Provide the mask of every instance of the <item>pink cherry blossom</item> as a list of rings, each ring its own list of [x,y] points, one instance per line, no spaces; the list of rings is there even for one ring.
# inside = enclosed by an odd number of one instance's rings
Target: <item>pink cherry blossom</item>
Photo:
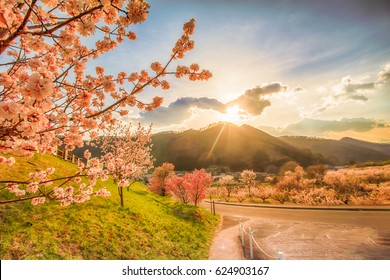
[[[195,169],[192,173],[186,173],[184,177],[184,180],[187,191],[191,202],[193,202],[196,206],[205,198],[207,191],[207,190],[210,186],[213,180],[212,179],[211,174],[207,173],[204,169],[200,169],[200,170]]]
[[[168,77],[177,78],[186,76],[191,80],[208,80],[212,74],[207,70],[202,69],[196,64],[186,67],[170,70],[172,61],[183,58],[187,52],[194,48],[193,36],[195,28],[195,18],[184,23],[182,35],[175,44],[171,54],[167,53],[166,62],[153,62],[148,69],[141,69],[130,74],[123,72],[109,75],[102,66],[96,66],[96,73],[86,74],[91,61],[108,52],[115,50],[119,45],[127,40],[136,40],[137,36],[133,30],[133,25],[144,22],[148,17],[150,6],[145,0],[113,1],[72,0],[66,1],[49,0],[31,1],[28,5],[18,0],[0,1],[0,54],[2,58],[0,74],[0,121],[2,128],[0,134],[0,153],[28,157],[37,153],[52,154],[63,144],[68,152],[84,145],[84,140],[96,139],[108,127],[116,124],[118,116],[125,117],[129,114],[131,107],[136,107],[140,110],[152,111],[162,105],[164,99],[157,97],[140,96],[145,88],[151,86],[166,90],[170,88]],[[108,174],[103,172],[99,161],[86,154],[88,164],[78,163],[78,174],[87,177],[91,185],[95,184],[99,177],[107,180]],[[54,170],[49,169],[45,171],[33,171],[30,177],[45,189],[45,196],[40,199],[56,200],[57,196],[51,192],[58,185],[50,182],[55,175]],[[133,173],[133,179],[152,166],[152,161],[145,151],[137,157],[136,168],[124,167],[124,173]],[[63,197],[60,203],[67,206],[74,201],[80,202],[88,199],[76,193]],[[10,165],[14,164],[14,157],[0,157],[0,163]],[[112,172],[116,162],[107,160],[104,164]],[[34,199],[34,206],[40,203],[38,199]],[[23,190],[14,192],[21,195]],[[145,163],[140,164],[142,157]]]

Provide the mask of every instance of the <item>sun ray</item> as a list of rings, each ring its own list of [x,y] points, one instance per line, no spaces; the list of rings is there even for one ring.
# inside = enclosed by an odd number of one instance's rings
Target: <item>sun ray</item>
[[[217,144],[220,137],[226,125],[225,123],[224,123],[220,131],[213,144],[211,150],[210,148],[210,152],[208,154],[207,158],[211,158],[210,157],[216,145]]]

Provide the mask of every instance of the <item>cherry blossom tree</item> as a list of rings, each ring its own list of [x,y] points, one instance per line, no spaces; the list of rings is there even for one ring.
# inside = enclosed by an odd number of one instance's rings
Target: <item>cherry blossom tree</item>
[[[273,195],[275,191],[274,188],[270,187],[267,187],[259,186],[255,188],[252,191],[255,197],[256,197],[260,198],[263,202],[263,203]]]
[[[254,170],[244,170],[240,175],[240,180],[246,187],[247,185],[248,191],[248,196],[251,197],[251,187],[255,186],[256,178],[257,177],[255,172],[252,171]]]
[[[335,190],[339,199],[343,201],[346,204],[350,203],[350,202],[354,197],[359,196],[359,192],[364,192],[364,181],[360,180],[359,176],[350,176],[351,172],[343,170],[336,171],[328,171],[325,176],[323,181],[325,186],[329,187]]]
[[[151,126],[147,130],[139,124],[138,125],[135,131],[133,131],[131,125],[126,125],[118,124],[107,129],[104,134],[105,136],[100,138],[99,144],[104,155],[101,160],[104,167],[109,171],[108,175],[111,175],[115,183],[118,187],[118,193],[120,197],[121,206],[124,206],[123,190],[125,187],[129,188],[134,182],[144,175],[147,171],[153,167],[153,158],[151,154]]]
[[[162,196],[166,196],[167,192],[168,180],[174,176],[174,165],[171,163],[163,163],[162,165],[156,168],[153,172],[152,177],[149,181],[149,189],[155,193]]]
[[[287,172],[290,171],[290,172],[294,172],[294,170],[300,165],[297,162],[293,161],[286,161],[279,169],[279,175],[282,176]]]
[[[186,173],[184,177],[184,181],[185,187],[187,190],[190,201],[194,203],[195,207],[196,206],[205,198],[207,193],[207,189],[209,188],[213,181],[211,174],[206,172],[203,168],[199,170],[195,169],[192,173]]]
[[[221,177],[218,181],[220,188],[224,188],[225,189],[221,192],[226,202],[230,201],[231,195],[237,186],[237,185],[234,181],[234,177],[230,175],[228,175]]]
[[[289,192],[291,201],[298,204],[313,205],[339,205],[344,203],[337,198],[337,194],[334,189],[330,189],[323,187],[318,188],[308,188],[301,190],[294,189]]]
[[[170,179],[168,179],[166,188],[169,193],[170,193],[176,198],[182,202],[186,204],[190,201],[190,200],[187,188],[188,184],[185,184],[184,178],[179,176],[175,176]]]
[[[241,203],[246,199],[248,194],[246,190],[243,188],[239,188],[233,195],[236,200]]]
[[[106,74],[103,66],[97,66],[94,73],[86,71],[88,63],[113,50],[126,40],[136,40],[136,34],[131,28],[147,19],[150,6],[145,0],[64,0],[0,0],[0,153],[9,154],[0,158],[0,164],[13,165],[15,156],[30,156],[34,153],[54,153],[57,147],[62,144],[69,150],[83,146],[83,138],[95,139],[104,128],[114,125],[119,117],[127,116],[130,107],[136,107],[140,110],[150,111],[162,104],[164,98],[157,96],[148,101],[139,97],[148,86],[165,90],[169,89],[168,75],[178,78],[186,76],[192,81],[209,79],[211,75],[210,71],[200,69],[199,65],[195,63],[189,66],[177,65],[174,69],[170,69],[173,61],[182,59],[186,52],[194,49],[194,42],[191,38],[195,28],[195,18],[184,24],[182,34],[173,47],[165,62],[152,62],[150,68],[130,73],[122,72],[114,74]],[[100,173],[95,165],[86,169],[61,180],[68,183],[67,179],[81,176],[92,176],[92,183]],[[32,178],[14,184],[24,185],[33,182]],[[22,196],[13,185],[5,187]],[[50,194],[39,188],[44,196]],[[0,183],[13,184],[3,179]]]
[[[305,178],[306,173],[305,172],[301,166],[297,166],[293,172],[289,171],[285,172],[283,176],[281,176],[281,177],[276,185],[276,188],[280,190],[285,190],[290,191],[294,189],[303,189],[312,185],[317,181],[314,179],[309,179]]]
[[[312,165],[307,167],[306,170],[306,176],[310,179],[315,179],[318,181],[316,182],[321,182],[327,171],[327,167],[325,165],[321,164],[317,165]]]
[[[369,196],[366,198],[364,202],[370,204],[381,204],[390,201],[390,181],[386,181],[388,182],[380,183],[379,185],[375,184],[370,184],[365,187],[371,189]]]
[[[218,186],[215,186],[211,185],[207,190],[207,194],[205,194],[209,197],[210,201],[214,198],[220,198],[222,195],[222,188]]]
[[[289,199],[289,192],[285,190],[275,190],[274,195],[273,193],[273,197],[274,199],[282,204],[283,204],[288,201],[289,201],[290,197]]]

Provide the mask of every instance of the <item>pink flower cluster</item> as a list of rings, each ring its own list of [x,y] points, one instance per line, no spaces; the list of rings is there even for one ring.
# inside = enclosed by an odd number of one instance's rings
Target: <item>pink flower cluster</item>
[[[40,204],[44,204],[46,199],[44,198],[46,197],[39,197],[35,198],[32,198],[31,203],[33,206],[36,206]]]
[[[212,183],[212,179],[211,174],[208,173],[203,169],[198,170],[196,169],[191,173],[185,173],[184,177],[180,177],[176,176],[167,181],[167,190],[183,202],[186,203],[189,201],[193,202],[196,207],[205,197],[208,189]]]
[[[169,82],[160,78],[177,72],[165,71],[173,59],[182,58],[185,52],[193,48],[194,42],[188,38],[194,34],[195,18],[184,24],[183,35],[176,44],[170,60],[164,65],[156,61],[150,65],[153,75],[144,70],[128,74],[122,71],[116,76],[106,75],[103,67],[96,67],[96,76],[84,74],[87,63],[105,53],[114,49],[126,38],[133,40],[137,37],[133,31],[128,30],[131,25],[140,23],[146,20],[150,6],[145,0],[88,1],[70,0],[65,2],[52,0],[36,1],[26,5],[17,0],[6,1],[1,0],[1,10],[0,33],[2,37],[0,53],[4,58],[0,75],[0,123],[3,129],[0,133],[0,151],[4,153],[10,152],[30,156],[33,152],[53,153],[58,145],[65,144],[68,150],[82,146],[84,137],[96,137],[98,131],[116,122],[116,113],[122,116],[128,115],[129,110],[122,108],[128,106],[136,106],[141,110],[151,111],[162,104],[163,99],[155,96],[150,103],[139,100],[137,96],[149,85],[166,90],[170,88]],[[187,75],[191,80],[205,80],[211,77],[211,73],[193,64],[188,71],[177,76]],[[97,33],[101,35],[90,38],[90,42],[96,41],[93,48],[84,45],[80,37],[88,37]]]
[[[9,183],[5,184],[5,186],[9,192],[13,193],[17,196],[22,196],[26,194],[26,191],[19,188],[19,184],[13,183]]]
[[[12,157],[6,158],[2,156],[0,156],[0,164],[3,164],[11,166],[14,164],[15,164],[15,159]]]
[[[112,194],[105,188],[103,188],[101,189],[94,193],[96,194],[93,195],[97,196],[106,197],[106,196],[110,196]]]

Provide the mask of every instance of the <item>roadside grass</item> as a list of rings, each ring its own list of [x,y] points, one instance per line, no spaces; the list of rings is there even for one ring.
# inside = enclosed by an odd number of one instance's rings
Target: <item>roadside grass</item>
[[[166,197],[161,197],[149,192],[144,184],[140,183],[133,184],[129,191],[124,190],[124,198],[125,206],[121,208],[116,187],[111,180],[104,182],[98,182],[97,188],[106,187],[111,193],[110,197],[93,197],[87,202],[63,207],[55,203],[49,203],[38,206],[34,206],[28,201],[0,205],[0,259],[89,259],[93,260],[104,259],[112,260],[125,259],[207,259],[209,250],[215,230],[220,218],[212,215],[205,209],[183,204]],[[57,168],[54,177],[67,175],[76,170],[76,166],[49,155],[37,155],[29,159],[18,159],[14,166],[2,168],[0,172],[0,180],[8,179],[15,180],[26,179],[29,172],[44,169],[51,166]],[[9,199],[13,196],[0,188],[0,199]]]

